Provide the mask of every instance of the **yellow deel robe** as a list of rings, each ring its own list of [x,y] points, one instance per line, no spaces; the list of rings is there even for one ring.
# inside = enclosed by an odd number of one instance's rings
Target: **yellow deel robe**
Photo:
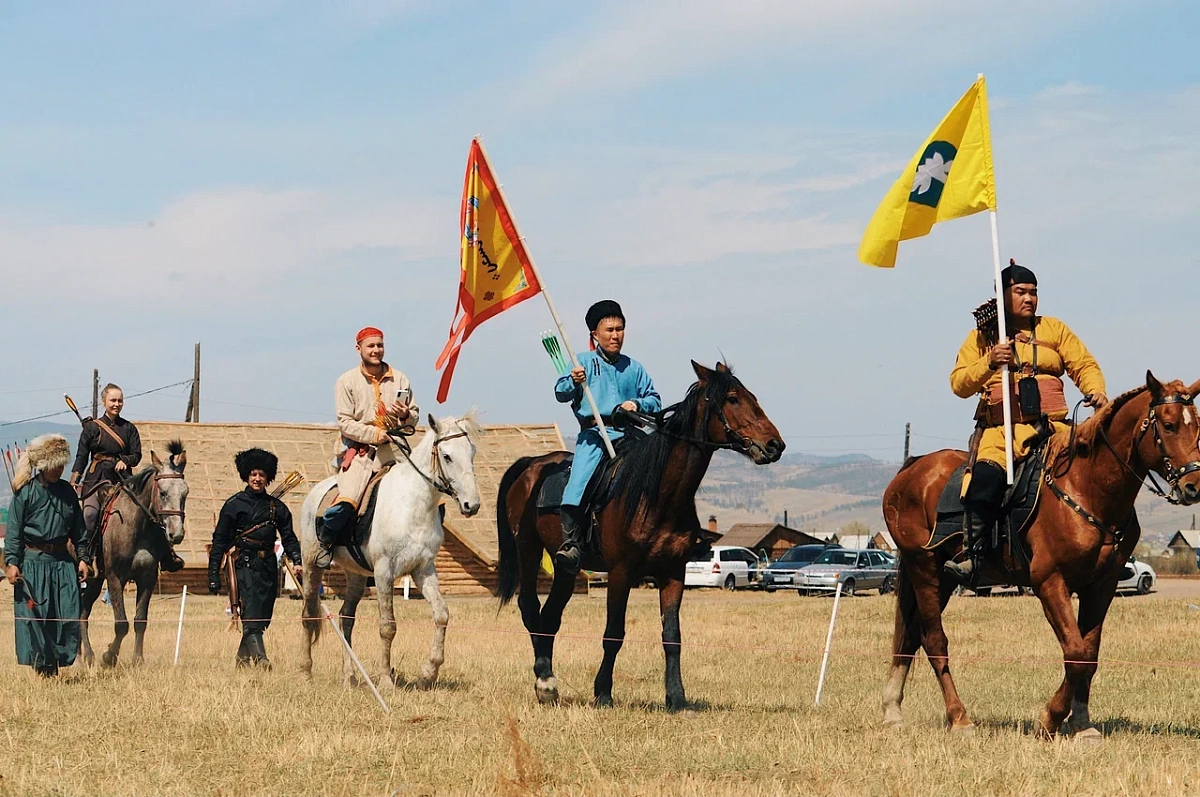
[[[1061,321],[1055,318],[1039,316],[1032,334],[1037,343],[1037,371],[1039,380],[1060,379],[1065,372],[1083,394],[1106,393],[1105,380],[1097,362],[1077,336]],[[1001,383],[1001,370],[992,371],[988,364],[989,348],[981,331],[971,331],[960,348],[950,379],[951,389],[960,397],[986,396],[993,386]],[[976,459],[991,461],[1003,469],[1005,465],[1005,441],[1002,425],[984,429]],[[1029,456],[1029,444],[1037,432],[1032,424],[1015,423],[1013,428],[1014,462]],[[1034,352],[1030,336],[1023,332],[1016,335],[1015,356],[1022,366],[1032,365]],[[1062,410],[1048,414],[1055,431],[1068,428],[1064,421],[1069,412]],[[1012,395],[1015,402],[1016,395],[1015,382],[1021,376],[1015,366],[1009,369],[1013,380]]]

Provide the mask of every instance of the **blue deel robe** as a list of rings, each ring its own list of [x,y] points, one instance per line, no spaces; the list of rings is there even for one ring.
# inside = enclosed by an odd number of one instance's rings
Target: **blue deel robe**
[[[579,364],[585,369],[588,384],[601,414],[607,418],[620,405],[626,401],[634,401],[639,411],[647,413],[657,412],[662,408],[661,399],[654,387],[650,377],[641,364],[622,353],[612,364],[597,352],[586,352],[578,355]],[[562,500],[564,506],[579,507],[587,484],[606,455],[600,432],[595,426],[581,430],[577,437],[573,464]],[[591,423],[593,416],[591,408],[586,400],[581,386],[573,383],[569,371],[558,378],[555,388],[555,394],[558,402],[571,404],[573,412],[582,425]],[[619,439],[623,433],[608,426],[611,440]]]

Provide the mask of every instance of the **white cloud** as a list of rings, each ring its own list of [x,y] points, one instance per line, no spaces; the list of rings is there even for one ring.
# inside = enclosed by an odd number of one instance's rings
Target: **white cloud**
[[[839,0],[625,0],[602,7],[600,25],[588,32],[573,31],[539,60],[546,65],[515,92],[518,101],[528,103],[548,102],[564,94],[637,88],[677,75],[723,63],[743,53],[787,53],[803,57],[807,48],[834,49],[852,53],[892,53],[908,65],[933,59],[944,68],[948,56],[976,63],[1009,37],[1049,36],[1061,25],[1078,25],[1082,15],[1096,14],[1115,1],[1087,3],[1082,0],[1010,0],[1001,13],[991,6],[970,6],[954,0]]]
[[[198,309],[219,295],[223,303],[236,304],[251,288],[274,285],[283,293],[289,292],[289,283],[334,268],[340,261],[366,250],[388,250],[396,260],[425,258],[454,245],[454,225],[437,201],[364,198],[301,190],[267,191],[248,187],[193,193],[170,204],[152,221],[111,225],[63,223],[37,223],[0,216],[0,267],[5,275],[8,297],[37,295],[68,284],[79,301],[151,301],[168,306]]]
[[[1101,92],[1101,88],[1093,85],[1086,85],[1074,79],[1065,83],[1045,88],[1036,95],[1036,100],[1054,100],[1067,97],[1075,97],[1093,95]]]

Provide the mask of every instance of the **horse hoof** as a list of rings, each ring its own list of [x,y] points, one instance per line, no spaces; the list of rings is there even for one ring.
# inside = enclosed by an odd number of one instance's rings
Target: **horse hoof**
[[[671,713],[687,712],[688,708],[688,704],[686,699],[672,699],[668,698],[666,701],[666,710]]]
[[[104,667],[111,668],[116,666],[118,657],[109,653],[102,654],[101,662]]]
[[[885,717],[883,724],[883,728],[890,730],[899,730],[904,728],[904,722],[902,718],[903,717],[896,716],[892,717]]]
[[[431,666],[423,667],[416,683],[417,688],[423,691],[427,691],[433,688],[436,683],[438,676],[438,671]]]
[[[1096,746],[1104,744],[1105,739],[1101,731],[1094,727],[1088,727],[1076,732],[1072,738],[1077,742],[1084,745]]]
[[[595,698],[595,706],[598,708],[612,708],[614,704],[611,695],[597,695]]]
[[[540,704],[557,704],[559,700],[559,692],[557,688],[557,680],[552,677],[548,679],[538,679],[535,685],[535,693]]]
[[[973,723],[967,723],[969,724],[961,725],[951,726],[949,730],[952,736],[959,738],[969,738],[974,736],[976,728]]]

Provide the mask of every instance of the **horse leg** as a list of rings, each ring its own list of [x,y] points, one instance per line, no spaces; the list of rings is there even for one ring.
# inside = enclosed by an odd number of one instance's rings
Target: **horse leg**
[[[314,567],[311,560],[304,563],[305,567],[301,586],[303,597],[302,624],[303,642],[301,648],[301,670],[310,677],[312,672],[312,647],[319,639],[323,620],[320,609],[320,591],[323,580],[322,569]]]
[[[376,593],[379,615],[379,634],[382,645],[382,655],[383,677],[388,685],[394,685],[398,677],[398,672],[392,667],[392,649],[397,630],[394,608],[394,599],[396,571],[388,557],[384,554],[375,564],[375,575]]]
[[[94,663],[95,658],[89,635],[89,627],[90,615],[95,602],[103,589],[104,581],[99,574],[87,580],[85,588],[81,590],[81,604],[80,627],[81,637],[79,655],[85,665],[91,667]]]
[[[953,591],[953,585],[941,577],[939,562],[935,555],[927,555],[911,565],[912,586],[921,620],[921,643],[941,688],[945,704],[947,724],[952,733],[973,733],[974,727],[962,702],[950,671],[947,639],[942,623],[942,611]]]
[[[603,642],[603,660],[594,681],[594,696],[596,705],[602,707],[613,706],[612,694],[613,672],[616,658],[623,645],[625,633],[627,604],[631,587],[627,569],[622,565],[609,572],[609,581],[607,589],[607,618]]]
[[[1043,607],[1044,614],[1051,625],[1062,647],[1064,660],[1064,680],[1048,702],[1041,718],[1039,735],[1046,739],[1057,735],[1070,710],[1077,688],[1089,671],[1094,673],[1096,661],[1088,659],[1088,647],[1085,643],[1072,609],[1071,594],[1062,575],[1056,571],[1035,588]],[[1097,607],[1092,607],[1087,614],[1094,614]],[[1081,600],[1081,615],[1085,611]],[[1095,641],[1098,649],[1098,633]]]
[[[440,591],[438,577],[432,559],[416,572],[418,587],[430,604],[434,627],[434,631],[428,659],[421,669],[417,684],[420,689],[430,689],[436,681],[445,656],[444,649],[449,616],[448,607]]]
[[[1089,711],[1090,688],[1097,666],[1103,623],[1115,593],[1115,583],[1092,584],[1080,594],[1080,603],[1078,621],[1085,651],[1081,676],[1077,682],[1066,729],[1078,740],[1098,742],[1103,740],[1103,734],[1091,723]]]
[[[112,667],[117,664],[122,643],[129,630],[129,624],[124,603],[124,592],[123,585],[117,575],[109,574],[107,581],[110,601],[114,617],[114,638],[102,657],[102,664],[107,667]]]
[[[883,695],[884,727],[897,728],[904,727],[901,706],[904,696],[904,690],[914,657],[921,644],[921,627],[915,592],[911,583],[905,572],[906,564],[902,561],[897,575],[895,621],[893,640],[893,658]]]
[[[556,676],[553,671],[553,652],[556,635],[561,626],[562,614],[574,591],[577,575],[568,573],[556,567],[549,594],[541,608],[538,620],[540,630],[533,638],[535,657],[534,673],[536,677],[535,688],[539,701],[545,703],[553,703],[558,701],[559,695]]]
[[[665,656],[665,674],[666,706],[669,711],[677,711],[686,707],[686,700],[681,674],[681,633],[679,612],[684,591],[684,562],[680,562],[667,577],[659,589],[660,607],[662,622],[662,639]],[[611,685],[611,671],[609,675]]]
[[[134,622],[135,645],[132,660],[132,664],[140,664],[143,660],[144,637],[146,632],[149,606],[158,577],[158,570],[156,565],[155,567],[139,577],[137,581],[137,593]]]
[[[356,618],[357,608],[366,590],[368,578],[348,571],[344,574],[346,578],[346,592],[344,600],[339,612],[339,617],[342,634],[348,644],[352,645],[352,636]],[[343,684],[348,687],[356,686],[357,682],[357,674],[353,663],[348,653],[343,650]],[[376,589],[380,594],[380,600],[382,603],[382,591]]]

